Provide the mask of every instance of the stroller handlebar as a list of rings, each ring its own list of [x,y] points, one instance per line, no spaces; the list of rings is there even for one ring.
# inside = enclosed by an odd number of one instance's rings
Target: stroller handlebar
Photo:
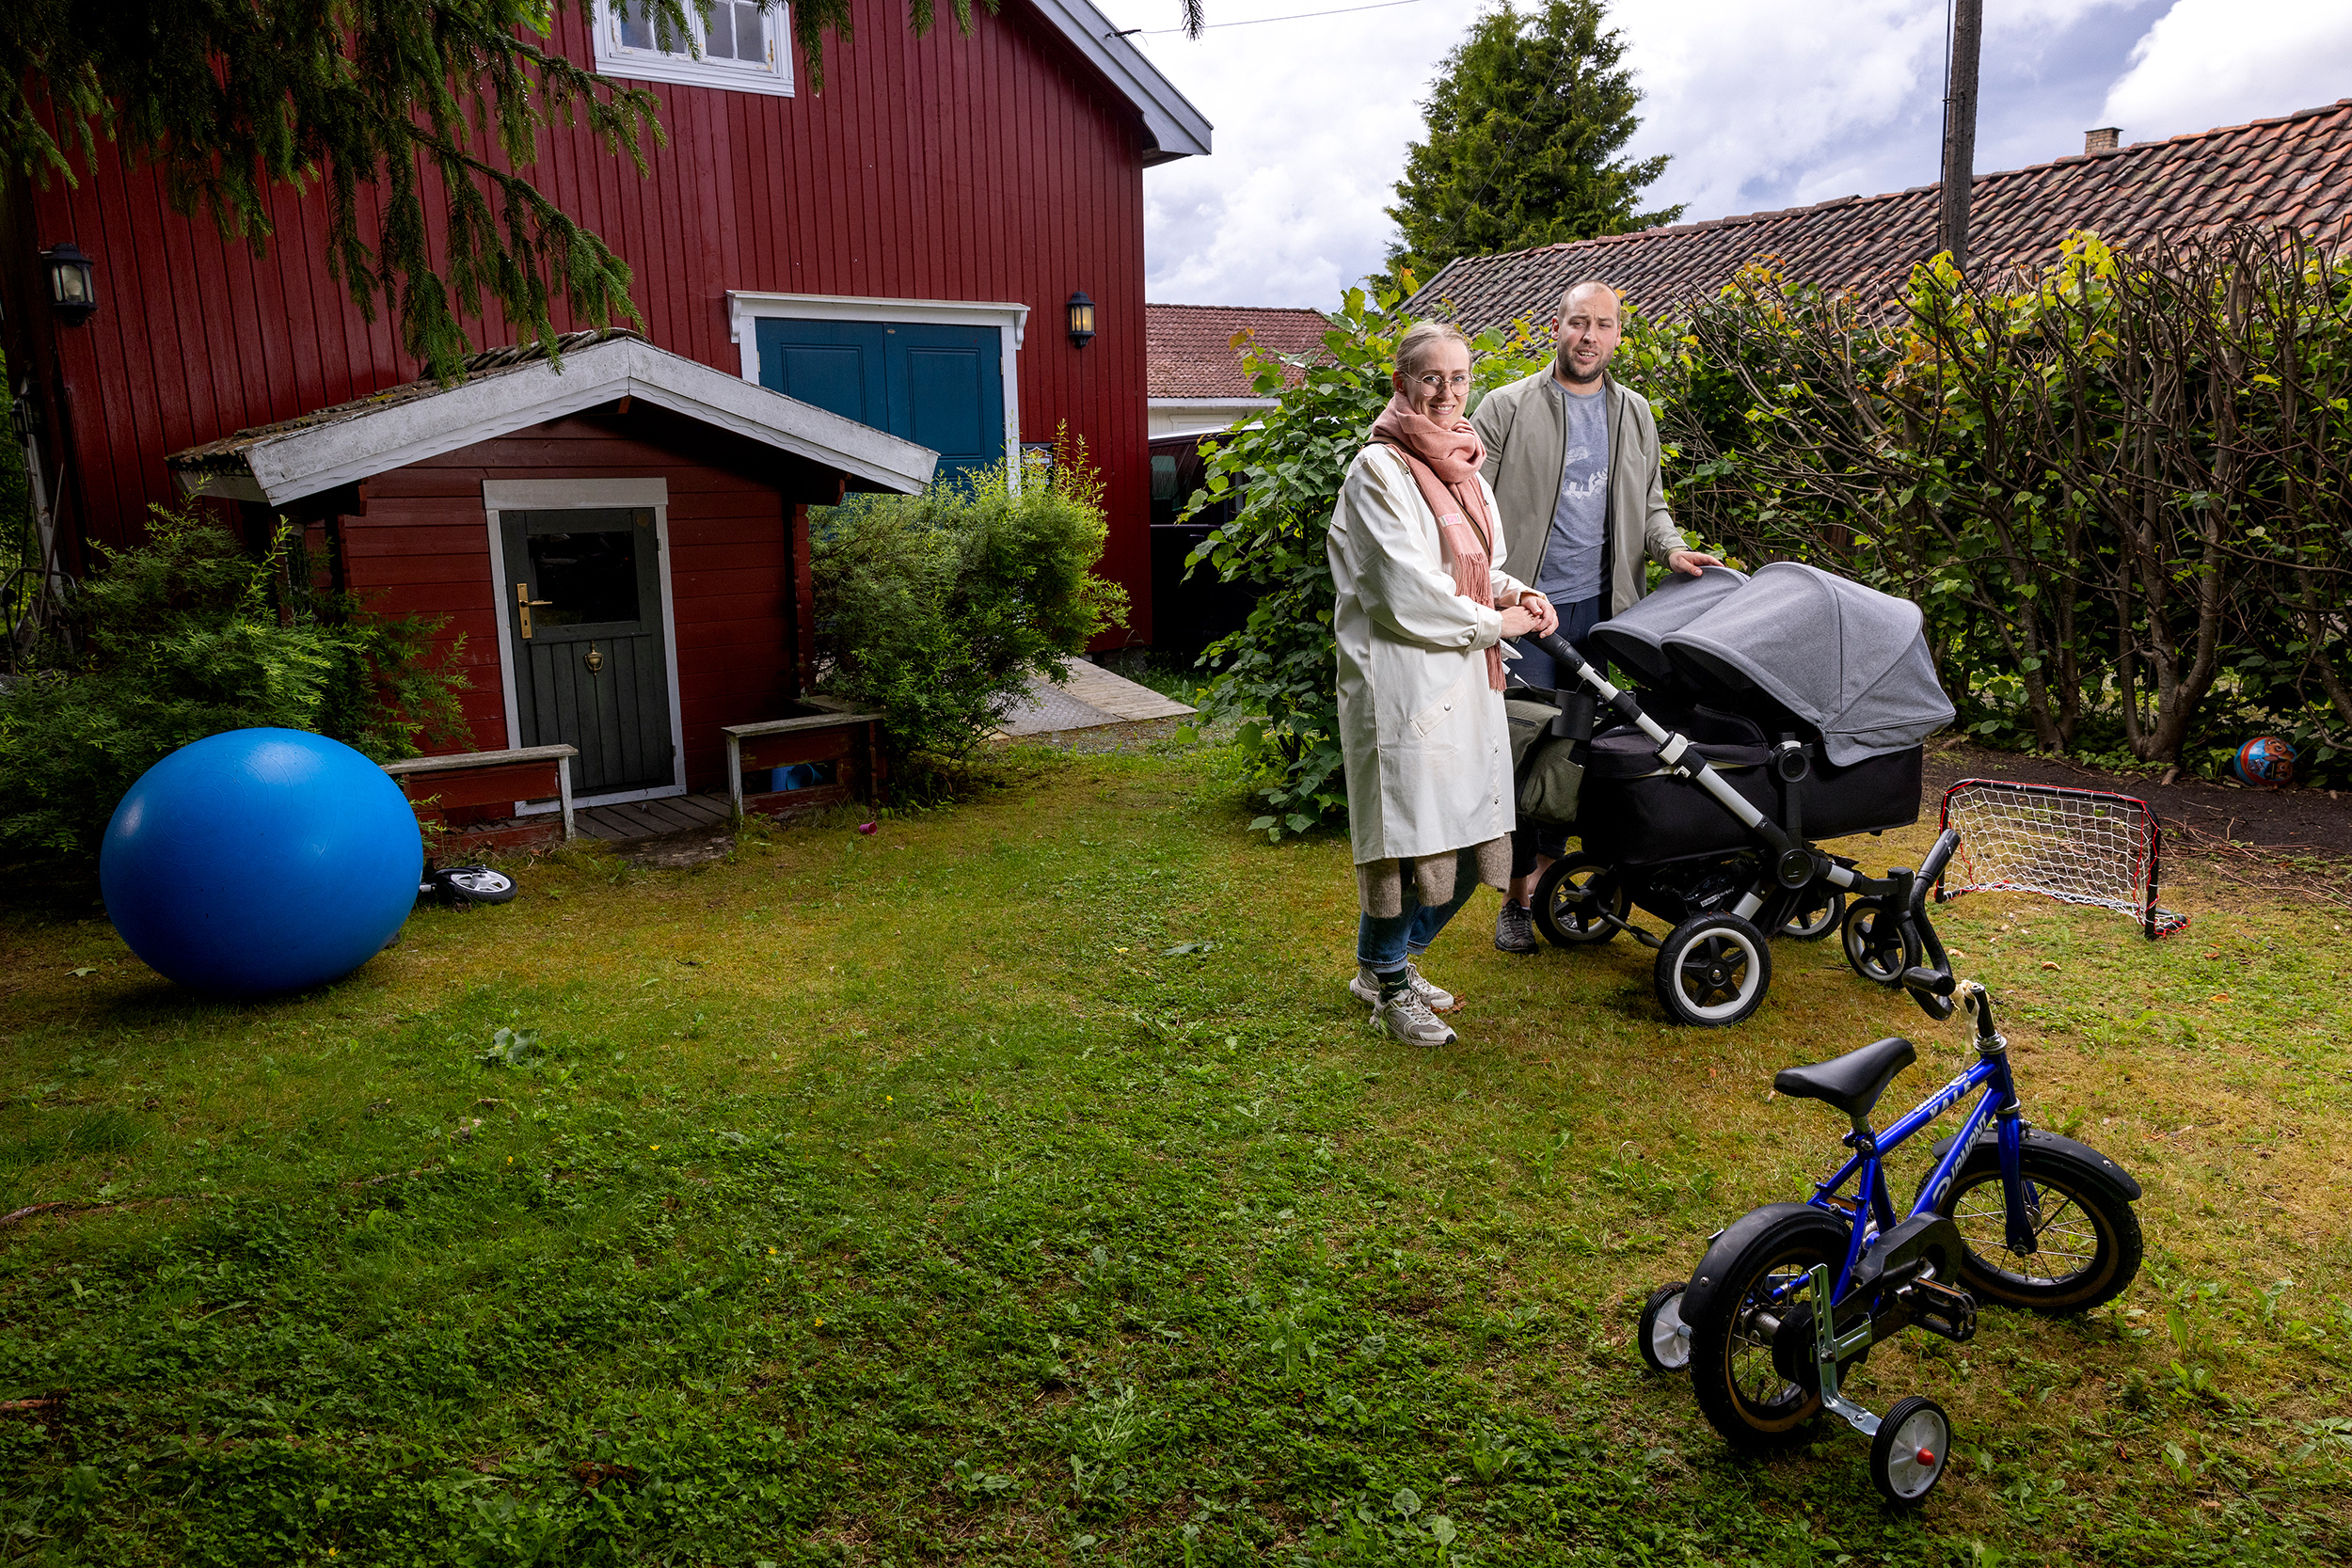
[[[1533,634],[1518,640],[1530,643],[1552,658],[1562,673],[1573,677],[1581,677],[1589,663],[1566,639],[1555,632],[1538,635]]]

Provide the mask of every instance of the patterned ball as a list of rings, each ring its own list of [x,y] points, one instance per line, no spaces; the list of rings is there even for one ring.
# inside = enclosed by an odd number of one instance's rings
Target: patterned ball
[[[2283,787],[2292,782],[2296,757],[2296,750],[2277,736],[2259,736],[2248,741],[2237,751],[2231,770],[2241,782],[2257,786]]]

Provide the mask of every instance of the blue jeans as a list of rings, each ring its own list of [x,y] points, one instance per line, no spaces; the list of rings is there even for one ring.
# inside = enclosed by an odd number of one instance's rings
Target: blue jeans
[[[1397,916],[1383,918],[1364,914],[1359,917],[1359,963],[1377,974],[1391,974],[1424,952],[1478,885],[1474,878],[1457,875],[1454,898],[1441,906],[1412,904],[1411,879],[1405,879],[1408,906]]]
[[[1605,594],[1570,603],[1555,597],[1550,600],[1560,619],[1559,633],[1588,659],[1600,664],[1588,641],[1590,635],[1606,617],[1603,611]],[[1513,683],[1549,689],[1556,688],[1557,674],[1554,660],[1528,641],[1512,641],[1518,657],[1506,663],[1507,678]]]

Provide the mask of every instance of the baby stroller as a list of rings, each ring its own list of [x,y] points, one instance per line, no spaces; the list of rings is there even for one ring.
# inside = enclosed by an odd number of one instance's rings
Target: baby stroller
[[[1926,911],[1927,895],[1958,843],[1947,831],[1916,872],[1899,866],[1875,879],[1813,841],[1912,825],[1919,817],[1923,739],[1954,717],[1935,677],[1917,607],[1798,562],[1772,562],[1750,577],[1722,567],[1678,578],[1594,633],[1594,641],[1644,688],[1642,700],[1613,686],[1561,637],[1534,639],[1561,671],[1562,690],[1513,689],[1505,700],[1513,723],[1522,820],[1573,828],[1581,850],[1553,863],[1536,887],[1535,922],[1553,943],[1572,947],[1606,942],[1623,930],[1656,950],[1655,990],[1669,1017],[1688,1024],[1724,1027],[1753,1014],[1770,987],[1769,934],[1813,941],[1839,931],[1848,962],[1867,980],[1909,990],[1933,1018],[1952,1013],[1952,970]],[[1662,940],[1630,922],[1636,907],[1673,927]]]

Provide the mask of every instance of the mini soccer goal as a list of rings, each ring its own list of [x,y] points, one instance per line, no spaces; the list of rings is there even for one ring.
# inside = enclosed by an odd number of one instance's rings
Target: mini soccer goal
[[[1939,901],[1973,892],[1998,891],[2032,893],[2070,903],[2113,910],[2136,920],[2151,942],[2186,928],[2188,916],[2157,906],[2162,829],[2145,801],[2120,793],[1971,778],[1951,785],[1943,798],[1940,826],[1960,831],[1959,847],[1936,890]]]

